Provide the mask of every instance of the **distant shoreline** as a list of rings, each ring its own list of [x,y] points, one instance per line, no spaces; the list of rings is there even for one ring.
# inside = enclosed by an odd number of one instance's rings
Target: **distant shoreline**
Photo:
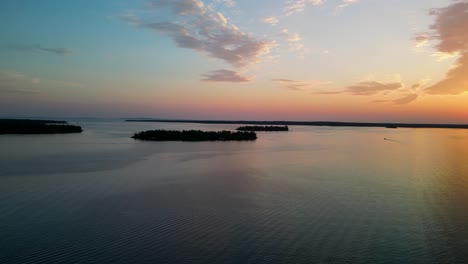
[[[148,119],[126,119],[125,122],[150,122],[173,123],[188,123],[211,124],[230,124],[253,125],[279,125],[290,126],[288,125],[297,126],[318,126],[341,127],[371,127],[394,128],[433,128],[456,129],[468,129],[468,124],[434,124],[412,123],[381,123],[359,122],[344,122],[322,121],[245,121],[239,120],[235,121],[223,120],[176,120],[170,119],[166,120]]]

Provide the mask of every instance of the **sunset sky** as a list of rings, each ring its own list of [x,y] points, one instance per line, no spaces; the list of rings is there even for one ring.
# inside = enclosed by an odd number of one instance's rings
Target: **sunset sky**
[[[0,11],[0,116],[23,117],[142,117],[188,119],[302,120],[468,123],[468,1],[438,0],[158,0],[71,1],[54,0],[2,0]]]

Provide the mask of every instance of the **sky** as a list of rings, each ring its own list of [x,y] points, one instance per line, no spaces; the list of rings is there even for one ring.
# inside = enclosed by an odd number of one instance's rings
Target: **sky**
[[[72,1],[50,0],[5,0],[0,6],[0,117],[136,117],[172,119],[279,120],[395,122],[468,123],[468,0],[168,0],[93,0]]]

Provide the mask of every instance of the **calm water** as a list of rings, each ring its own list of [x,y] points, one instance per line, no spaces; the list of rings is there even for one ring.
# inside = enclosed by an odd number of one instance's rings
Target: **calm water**
[[[126,123],[114,120],[81,120],[84,134],[23,136],[19,135],[0,136],[0,263],[468,263],[468,130],[292,127],[289,133],[260,133],[256,142],[139,142],[129,138],[133,132],[156,128],[178,129],[193,128],[208,130],[233,129],[235,125],[172,124],[154,123]]]

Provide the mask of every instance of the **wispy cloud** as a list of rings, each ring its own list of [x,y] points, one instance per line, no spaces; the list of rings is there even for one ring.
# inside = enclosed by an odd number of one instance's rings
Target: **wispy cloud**
[[[13,72],[0,72],[0,93],[6,93],[29,94],[34,94],[40,92],[34,86],[40,82],[40,80],[36,78],[30,78],[22,74],[17,73]]]
[[[285,4],[286,4],[283,10],[284,11],[284,15],[289,16],[296,13],[300,13],[304,11],[308,4],[310,4],[316,6],[323,4],[324,0],[287,0]]]
[[[276,45],[275,42],[264,39],[257,38],[251,34],[243,32],[236,26],[228,21],[224,15],[204,5],[202,1],[196,0],[153,0],[147,2],[147,10],[157,14],[162,18],[155,21],[146,20],[133,15],[127,15],[120,18],[134,25],[159,32],[168,36],[176,43],[178,47],[192,49],[204,54],[210,57],[222,60],[235,67],[241,67],[256,63],[262,60],[263,56],[269,54],[271,49]],[[169,11],[169,16],[163,15]]]
[[[414,39],[416,42],[416,48],[419,48],[427,46],[429,42],[430,38],[429,34],[425,33],[418,33],[414,38]]]
[[[318,92],[314,92],[314,94],[325,95],[331,95],[342,94],[345,92],[341,91],[316,91]]]
[[[416,100],[418,100],[417,99],[419,95],[417,94],[409,94],[397,99],[396,99],[392,101],[394,104],[398,104],[400,105],[404,104],[408,104]]]
[[[203,77],[202,81],[211,82],[223,82],[238,83],[247,82],[251,81],[251,79],[247,77],[241,75],[240,73],[230,70],[220,69],[222,70],[215,70],[205,74],[202,74]]]
[[[71,54],[73,51],[72,49],[59,47],[60,48],[42,47],[41,45],[35,44],[10,44],[12,45],[7,45],[6,47],[12,50],[14,50],[22,52],[41,51],[51,53],[62,56]]]
[[[0,72],[0,82],[3,83],[8,83],[16,81],[24,78],[25,76],[21,74],[12,72]]]
[[[342,3],[337,6],[337,8],[343,8],[355,3],[359,2],[359,0],[343,0]]]
[[[228,7],[232,7],[236,6],[236,1],[234,0],[214,0],[215,2],[220,3]]]
[[[445,8],[435,9],[429,13],[435,17],[435,22],[430,28],[433,34],[428,34],[430,40],[438,42],[435,46],[437,53],[445,54],[450,56],[459,54],[459,58],[453,66],[447,73],[444,79],[429,87],[425,91],[430,94],[460,94],[468,91],[468,35],[467,31],[468,27],[468,1],[464,0],[457,0]]]
[[[135,11],[128,11],[127,13],[115,16],[117,18],[126,22],[130,24],[137,25],[141,22],[137,15],[133,12]]]
[[[56,80],[40,79],[36,77],[28,76],[24,74],[14,72],[4,71],[0,71],[0,93],[17,94],[36,94],[40,93],[45,89],[52,88],[56,89],[65,88],[81,88],[84,86],[80,83],[65,81]]]
[[[275,25],[279,23],[279,19],[278,18],[274,16],[270,16],[270,17],[263,18],[262,21],[264,23],[272,25]]]
[[[380,82],[372,80],[374,77],[370,76],[368,80],[359,82],[353,85],[348,86],[341,90],[335,91],[324,91],[324,90],[316,92],[313,94],[325,95],[348,94],[355,96],[377,96],[381,98],[370,101],[370,103],[392,103],[398,105],[408,104],[415,101],[423,94],[421,91],[422,87],[426,84],[429,79],[427,78],[411,86],[411,88],[407,89],[401,80],[401,76],[398,74],[394,74],[391,82]]]
[[[290,52],[296,52],[298,56],[303,58],[310,50],[305,48],[305,45],[304,45],[300,36],[298,33],[290,33],[288,29],[283,29],[282,31],[278,33],[278,37],[279,36],[281,40],[286,41]]]
[[[374,81],[368,81],[366,82],[362,82],[346,87],[344,91],[353,95],[374,95],[383,92],[393,91],[398,89],[403,88],[403,84],[398,82],[392,83],[382,83]]]
[[[294,80],[288,79],[272,79],[272,81],[286,83],[295,82]]]
[[[58,55],[67,55],[72,53],[73,51],[71,49],[67,48],[45,48],[41,47],[40,50],[57,54]]]
[[[289,33],[289,30],[287,29],[283,29],[278,35],[283,39],[289,42],[297,42],[301,40],[301,38],[299,34],[297,33]]]
[[[314,89],[318,89],[330,84],[332,83],[328,81],[313,80],[311,81],[285,79],[281,78],[276,78],[278,79],[272,79],[273,82],[279,83],[281,87],[289,90],[296,91],[309,91]]]

